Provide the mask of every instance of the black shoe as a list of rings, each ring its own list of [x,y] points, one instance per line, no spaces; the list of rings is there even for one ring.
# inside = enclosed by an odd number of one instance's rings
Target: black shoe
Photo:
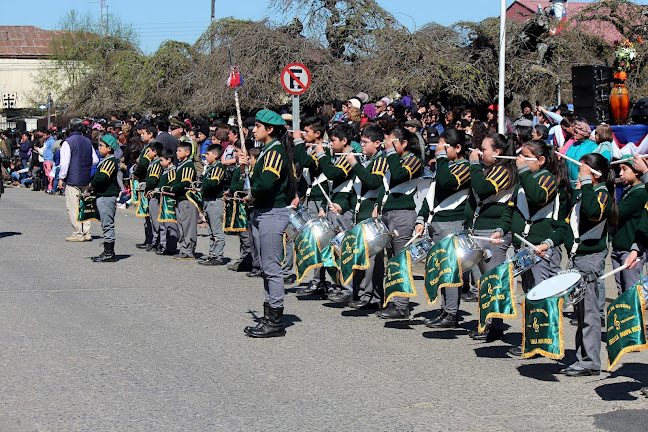
[[[578,320],[576,318],[572,318],[572,320],[571,318],[569,322],[570,324],[570,325],[574,326],[578,326]]]
[[[582,369],[578,369],[568,368],[565,372],[564,374],[568,376],[574,377],[591,376],[596,376],[600,375],[600,370]]]
[[[395,304],[390,302],[386,308],[377,311],[376,314],[379,318],[386,319],[408,319],[410,315],[409,307],[403,308],[398,308]]]
[[[136,244],[135,247],[139,249],[146,249],[151,245],[146,243],[142,243],[140,244]]]
[[[508,352],[509,354],[517,357],[521,357],[522,355],[522,346],[518,346],[511,348]]]
[[[155,245],[149,244],[145,249],[145,251],[150,252],[148,251],[153,251],[157,249]]]
[[[648,386],[646,387],[642,387],[640,391],[646,396],[648,396]]]
[[[267,317],[262,320],[255,326],[249,326],[244,329],[244,331],[248,336],[256,338],[264,338],[285,336],[286,332],[283,322],[283,312],[284,308],[275,308],[268,305]]]
[[[92,262],[116,262],[116,256],[114,252],[114,242],[110,243],[104,242],[104,252],[98,256],[92,258]]]
[[[284,284],[292,285],[296,280],[296,276],[294,275],[287,275],[289,276],[284,276]]]
[[[434,328],[458,328],[458,318],[456,314],[445,313],[447,314],[441,319],[431,324],[429,327]]]
[[[333,302],[340,303],[345,303],[349,302],[353,300],[353,296],[350,294],[338,293],[340,294],[330,294],[327,296],[328,300]]]
[[[158,249],[157,251],[156,249],[156,254],[160,255],[164,255],[168,256],[175,255],[175,252],[173,251],[168,250],[164,249]]]
[[[248,272],[252,270],[253,269],[251,263],[244,261],[239,259],[227,265],[228,269],[233,271],[240,272]]]
[[[213,257],[209,257],[205,259],[203,259],[198,261],[198,264],[206,266],[220,266],[225,264],[221,258]]]
[[[192,255],[182,253],[178,253],[178,254],[173,255],[173,258],[179,260],[195,260],[195,257]]]
[[[261,269],[253,269],[253,270],[247,273],[246,274],[247,277],[262,277],[263,273]]]
[[[156,246],[155,253],[159,255],[164,251],[164,248],[160,246],[158,246],[157,248]]]
[[[468,292],[470,293],[463,294],[461,298],[463,300],[461,301],[470,302],[477,302],[479,298],[477,294],[472,292]]]
[[[446,316],[447,312],[443,309],[441,309],[439,313],[436,317],[432,318],[428,318],[424,320],[424,324],[428,327],[432,327],[434,323],[435,323],[441,320]]]
[[[296,291],[297,296],[298,295],[318,295],[325,294],[326,292],[325,285],[323,282],[317,283],[312,281],[307,288],[300,289]]]
[[[349,307],[356,309],[375,309],[379,308],[379,304],[377,303],[371,303],[370,301],[360,299],[362,300],[358,300],[350,301],[348,304]]]
[[[502,339],[504,335],[504,331],[495,329],[488,325],[484,331],[484,332],[480,333],[476,331],[470,334],[470,337],[474,340],[482,340],[486,342],[491,342]]]

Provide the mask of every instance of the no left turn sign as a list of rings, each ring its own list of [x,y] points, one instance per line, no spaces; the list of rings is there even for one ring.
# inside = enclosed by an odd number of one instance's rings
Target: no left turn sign
[[[281,76],[281,83],[284,89],[289,93],[293,95],[299,95],[305,92],[310,85],[311,79],[310,73],[304,65],[297,63],[291,63],[283,69]]]

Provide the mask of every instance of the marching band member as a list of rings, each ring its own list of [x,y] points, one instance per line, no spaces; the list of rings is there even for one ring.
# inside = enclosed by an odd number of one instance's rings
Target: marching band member
[[[142,150],[137,160],[136,167],[132,173],[133,177],[141,182],[145,181],[150,159],[148,155],[148,148],[155,138],[157,134],[157,127],[150,125],[140,130],[140,136],[142,141],[145,145]],[[151,220],[150,216],[146,216],[144,221],[145,241],[140,244],[136,244],[137,249],[146,249],[148,252],[156,247],[152,242],[153,237]],[[144,184],[139,185],[140,190],[144,190]]]
[[[163,169],[160,163],[159,156],[164,147],[161,142],[153,141],[148,147],[147,152],[147,156],[150,161],[147,171],[145,183],[145,194],[149,196],[149,214],[152,236],[151,244],[157,252],[160,248],[159,244],[160,224],[157,219],[157,214],[160,204],[159,197],[152,192],[158,185]]]
[[[351,211],[351,194],[353,190],[354,177],[347,155],[336,156],[334,160],[325,153],[322,141],[316,145],[315,150],[322,173],[332,182],[331,201],[327,212],[321,209],[319,215],[327,217],[333,225],[338,226],[343,230],[349,229],[353,224],[353,216]],[[330,133],[330,143],[332,151],[336,153],[348,153],[352,151],[351,144],[353,137],[353,127],[348,124],[341,124],[334,127]],[[329,294],[328,299],[335,302],[347,302],[353,299],[351,286],[345,286],[334,292]]]
[[[159,255],[174,255],[176,251],[178,239],[178,227],[177,222],[171,221],[159,222],[159,248],[155,253]],[[163,169],[157,188],[160,191],[170,192],[171,184],[175,181],[176,175],[176,169],[173,163],[175,155],[172,149],[162,149],[160,156],[160,164]],[[159,214],[160,208],[155,209],[154,218]],[[162,198],[160,195],[160,206],[162,203]]]
[[[197,264],[208,266],[216,266],[224,264],[223,259],[225,244],[225,235],[223,230],[224,210],[223,191],[227,187],[224,183],[225,169],[220,161],[222,153],[222,148],[216,144],[210,144],[207,148],[205,154],[205,160],[207,163],[201,185],[201,193],[203,200],[203,207],[210,238],[209,253],[207,258],[200,260]]]
[[[417,216],[414,196],[419,178],[423,173],[423,166],[420,158],[412,150],[419,148],[417,136],[404,128],[397,127],[385,135],[385,148],[386,158],[389,165],[389,172],[385,177],[382,196],[378,200],[379,205],[374,212],[374,217],[381,211],[384,220],[390,231],[397,231],[398,235],[391,241],[391,250],[388,248],[388,256],[391,257],[401,252],[411,237]],[[376,316],[385,319],[406,319],[410,317],[409,304],[409,297],[394,297],[385,308],[377,311]]]
[[[293,131],[295,159],[303,169],[300,184],[297,189],[303,193],[306,207],[312,214],[318,214],[325,209],[327,204],[320,185],[325,193],[329,193],[329,184],[326,177],[322,172],[318,158],[315,152],[315,145],[324,143],[324,137],[327,127],[319,117],[311,117],[304,120],[301,124],[304,131],[303,136],[301,131]],[[325,270],[321,268],[314,271],[312,280],[307,288],[301,289],[295,292],[300,295],[325,294]]]
[[[178,163],[175,180],[170,185],[176,201],[176,212],[177,222],[179,229],[179,236],[178,240],[180,247],[179,253],[173,256],[176,260],[194,260],[197,240],[197,230],[198,210],[194,204],[186,196],[187,191],[191,186],[196,177],[196,171],[192,160],[190,156],[193,148],[192,143],[180,141],[178,145],[176,152]]]
[[[432,241],[436,243],[446,237],[462,230],[465,218],[464,214],[470,188],[470,165],[467,159],[468,147],[465,133],[456,129],[447,129],[440,137],[435,151],[437,164],[436,177],[435,190],[432,204],[425,199],[416,219],[415,233],[422,235],[427,224]],[[428,327],[437,328],[452,328],[458,326],[458,319],[457,315],[461,296],[461,287],[444,287],[441,294],[441,313],[434,319],[426,319],[425,323]]]
[[[347,158],[356,176],[354,184],[355,200],[353,215],[356,224],[372,217],[373,211],[388,168],[387,160],[382,155],[380,150],[384,136],[382,128],[375,124],[367,126],[362,130],[360,142],[363,154],[368,160],[361,164],[353,154],[349,154]],[[358,300],[349,301],[348,306],[357,309],[379,308],[383,301],[384,295],[383,287],[384,269],[384,251],[369,258],[369,269],[354,271],[353,283],[354,291],[358,290]]]
[[[253,131],[255,140],[263,144],[261,152],[253,168],[250,180],[251,188],[250,194],[245,198],[245,202],[254,206],[250,221],[254,231],[258,232],[260,260],[263,272],[265,297],[264,308],[264,316],[256,326],[247,326],[244,331],[249,336],[257,338],[284,336],[286,331],[283,322],[284,300],[284,280],[282,273],[283,235],[289,221],[290,211],[289,207],[295,196],[295,185],[292,159],[278,140],[284,131],[286,123],[279,114],[269,110],[260,110],[255,117],[255,126]],[[248,158],[242,155],[239,161],[241,165],[248,165]]]
[[[564,243],[570,257],[570,262],[574,269],[580,272],[587,285],[584,300],[573,306],[578,322],[578,329],[576,335],[576,362],[558,372],[570,376],[587,376],[600,374],[601,324],[598,300],[598,288],[597,279],[603,272],[607,253],[608,223],[613,226],[616,222],[617,212],[614,185],[614,175],[606,158],[596,152],[581,156],[580,179],[580,193],[567,219],[558,225],[551,236],[538,247],[540,255],[552,246]],[[592,170],[598,170],[603,176],[593,175]]]
[[[618,204],[618,223],[612,241],[613,250],[611,254],[612,264],[615,269],[623,265],[631,252],[637,236],[637,231],[648,197],[648,193],[640,177],[640,173],[635,167],[632,155],[626,155],[621,158],[620,171],[620,176],[626,187]],[[619,295],[634,287],[641,278],[643,263],[631,269],[625,269],[615,275],[616,282]],[[645,165],[643,158],[639,158],[641,164]]]
[[[497,237],[494,233],[499,224],[499,219],[512,195],[513,188],[517,180],[517,173],[511,160],[494,158],[494,156],[512,156],[516,155],[513,142],[500,134],[492,134],[483,140],[481,146],[483,169],[480,163],[480,150],[474,149],[470,155],[471,192],[468,203],[465,208],[466,226],[471,234],[478,236]],[[477,241],[484,250],[489,249],[492,257],[486,262],[482,261],[471,269],[472,276],[475,283],[480,279],[481,275],[501,264],[506,260],[506,252],[512,241],[512,234],[509,233],[491,242],[481,240]],[[492,318],[483,333],[474,330],[469,336],[474,339],[490,341],[501,339],[503,335],[503,322],[501,318]]]

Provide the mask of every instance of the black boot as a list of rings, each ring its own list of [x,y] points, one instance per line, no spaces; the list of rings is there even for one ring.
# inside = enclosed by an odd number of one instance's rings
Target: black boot
[[[444,319],[447,314],[447,312],[443,309],[441,309],[439,314],[434,318],[424,320],[424,324],[429,327],[433,327],[433,323],[434,324]]]
[[[458,328],[458,319],[457,314],[446,313],[443,318],[431,324],[429,327],[436,328]]]
[[[283,322],[283,307],[279,308],[275,308],[268,305],[268,309],[267,318],[260,321],[258,325],[254,327],[250,326],[246,327],[244,331],[248,336],[258,338],[263,338],[285,336],[286,332]]]
[[[109,243],[104,241],[104,252],[98,256],[92,258],[92,262],[116,262],[116,257],[114,251],[114,242]]]

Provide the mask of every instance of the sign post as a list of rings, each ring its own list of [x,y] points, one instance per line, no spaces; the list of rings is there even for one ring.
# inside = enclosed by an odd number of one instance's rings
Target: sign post
[[[281,76],[281,83],[283,87],[288,93],[292,95],[292,115],[293,119],[292,130],[299,130],[300,126],[300,101],[299,96],[307,90],[311,82],[311,76],[309,70],[303,65],[299,63],[291,63],[283,69]]]

